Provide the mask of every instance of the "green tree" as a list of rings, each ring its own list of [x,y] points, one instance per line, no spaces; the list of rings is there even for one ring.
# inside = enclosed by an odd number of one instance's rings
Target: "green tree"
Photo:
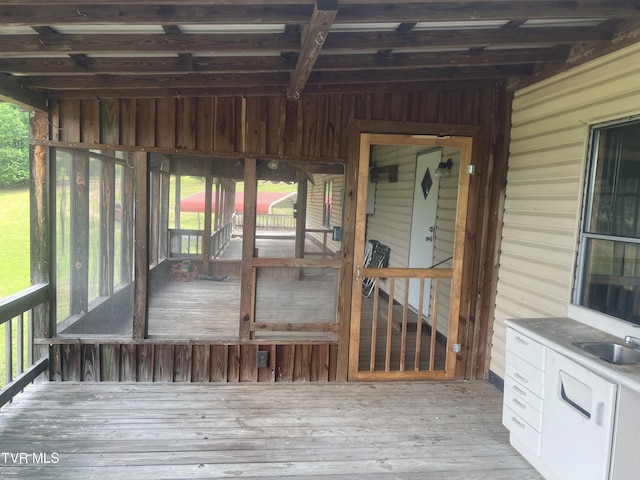
[[[7,186],[23,184],[29,182],[29,113],[23,111],[16,105],[9,103],[4,103],[0,102],[0,186]]]

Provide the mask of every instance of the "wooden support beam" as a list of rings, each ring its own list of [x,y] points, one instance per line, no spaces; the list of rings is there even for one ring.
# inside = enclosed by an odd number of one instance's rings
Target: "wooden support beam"
[[[0,75],[0,101],[15,103],[26,108],[35,108],[44,112],[47,110],[47,104],[45,96],[27,88],[19,81],[11,77],[4,75]]]
[[[295,252],[294,254],[295,258],[303,258],[305,253],[307,205],[308,189],[308,182],[306,176],[300,173],[299,176],[297,186],[297,198],[296,221],[296,227]]]
[[[301,49],[296,66],[291,77],[291,83],[287,91],[287,97],[295,99],[299,99],[306,84],[308,78],[316,62],[330,30],[338,10],[338,0],[318,0],[313,12],[310,22],[303,28]]]
[[[204,212],[204,230],[202,244],[202,254],[203,270],[208,274],[208,263],[211,257],[211,238],[212,232],[215,228],[212,229],[212,203],[213,179],[211,175],[207,175],[205,178],[205,189]],[[219,202],[216,202],[216,214],[219,207]]]
[[[101,296],[109,296],[113,295],[114,277],[115,245],[115,159],[109,161],[105,159],[101,160],[102,167],[100,196],[101,198],[100,207],[100,284],[99,288]]]
[[[240,340],[245,341],[250,340],[251,334],[251,326],[254,316],[254,291],[253,262],[255,246],[255,236],[257,189],[256,159],[252,158],[247,158],[244,162],[244,197],[243,230],[242,263],[240,309]]]
[[[134,152],[133,156],[135,181],[135,266],[134,279],[135,283],[134,298],[133,339],[142,339],[146,337],[148,329],[148,256],[149,234],[149,191],[147,154],[143,152]]]
[[[71,303],[70,308],[70,315],[85,315],[88,310],[89,252],[89,230],[90,226],[89,199],[90,173],[88,151],[84,150],[77,150],[73,152],[72,162],[71,184],[70,225],[71,229],[70,238],[71,265],[70,286]]]

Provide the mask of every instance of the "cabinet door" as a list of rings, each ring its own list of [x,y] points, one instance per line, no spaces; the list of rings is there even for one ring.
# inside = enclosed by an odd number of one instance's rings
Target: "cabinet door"
[[[608,478],[611,453],[611,444],[614,420],[617,385],[606,380],[562,355],[549,351],[547,355],[542,431],[541,458],[562,480],[604,480]]]

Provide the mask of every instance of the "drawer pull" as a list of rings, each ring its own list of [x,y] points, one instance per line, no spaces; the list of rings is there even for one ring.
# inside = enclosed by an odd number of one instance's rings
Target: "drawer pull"
[[[526,409],[526,404],[523,403],[518,400],[519,399],[514,398],[513,397],[512,402],[520,408],[522,409]]]
[[[515,417],[511,417],[512,422],[516,424],[519,427],[523,429],[525,428],[525,424],[521,422]]]
[[[516,385],[513,385],[512,389],[518,394],[522,396],[526,396],[527,394],[526,390],[522,389]]]
[[[529,344],[529,342],[519,336],[517,336],[516,335],[515,340],[523,345],[528,346]]]
[[[514,373],[514,377],[515,377],[519,380],[524,383],[528,383],[529,381],[529,380],[518,373]]]

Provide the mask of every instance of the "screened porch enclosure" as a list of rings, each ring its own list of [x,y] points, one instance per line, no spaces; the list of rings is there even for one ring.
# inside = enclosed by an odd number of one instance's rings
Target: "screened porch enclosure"
[[[55,198],[57,329],[58,336],[132,338],[135,315],[146,315],[144,338],[208,340],[233,343],[241,339],[263,339],[336,341],[337,309],[341,264],[336,258],[342,243],[333,237],[333,226],[341,226],[341,191],[337,190],[327,199],[326,182],[342,185],[343,166],[250,160],[249,175],[242,160],[205,159],[101,150],[54,149],[51,163],[55,165]],[[252,313],[248,330],[240,331],[242,303]],[[147,238],[147,252],[139,247],[141,237]]]

